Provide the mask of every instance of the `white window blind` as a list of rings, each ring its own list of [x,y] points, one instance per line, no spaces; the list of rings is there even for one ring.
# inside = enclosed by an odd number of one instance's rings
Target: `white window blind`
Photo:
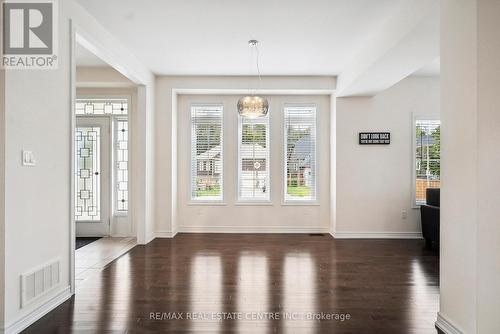
[[[316,107],[286,107],[284,111],[285,133],[284,141],[286,146],[285,149],[284,178],[284,195],[285,201],[315,201],[317,192],[316,181]]]
[[[238,183],[239,201],[265,201],[270,199],[269,164],[269,118],[247,119],[249,118],[239,117],[239,145],[238,172],[239,178]]]
[[[415,119],[415,144],[414,148],[415,158],[415,195],[415,204],[422,204],[426,202],[426,188],[440,188],[440,121],[435,119]]]
[[[191,109],[191,199],[205,201],[220,201],[223,197],[223,133],[222,127],[223,115],[223,106],[193,106]]]

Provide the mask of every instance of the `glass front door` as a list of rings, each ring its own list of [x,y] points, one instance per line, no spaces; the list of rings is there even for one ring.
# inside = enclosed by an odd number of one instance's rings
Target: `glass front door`
[[[109,130],[110,128],[109,119],[96,117],[92,118],[82,117],[78,117],[75,132],[75,218],[77,225],[77,236],[104,236],[109,235],[109,173],[109,161],[110,149]]]

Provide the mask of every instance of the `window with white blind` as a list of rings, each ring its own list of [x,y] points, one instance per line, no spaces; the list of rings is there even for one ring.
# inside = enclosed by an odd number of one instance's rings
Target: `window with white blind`
[[[414,124],[414,163],[414,199],[416,205],[423,204],[426,202],[426,188],[440,188],[440,120],[427,118],[423,119],[416,118]]]
[[[285,108],[284,113],[284,136],[285,149],[284,160],[284,198],[286,202],[299,201],[316,201],[317,192],[316,145],[316,108],[311,106],[307,107],[301,106],[290,106]]]
[[[239,117],[239,146],[238,169],[238,199],[241,201],[267,201],[270,199],[269,164],[269,120],[268,116],[264,118],[252,119]]]
[[[221,201],[223,197],[223,128],[222,124],[223,120],[223,108],[221,105],[213,106],[192,106],[191,111],[191,199],[195,201]]]

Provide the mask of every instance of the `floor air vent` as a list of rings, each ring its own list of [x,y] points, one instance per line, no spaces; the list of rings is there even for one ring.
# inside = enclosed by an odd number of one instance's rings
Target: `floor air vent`
[[[28,273],[21,275],[21,307],[23,307],[39,297],[45,294],[60,283],[60,261],[57,260],[34,270]]]

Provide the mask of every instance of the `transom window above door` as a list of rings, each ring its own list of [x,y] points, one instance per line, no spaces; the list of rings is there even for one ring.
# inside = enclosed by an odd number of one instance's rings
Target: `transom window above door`
[[[77,99],[75,106],[75,114],[78,115],[128,115],[128,99],[116,99]]]

